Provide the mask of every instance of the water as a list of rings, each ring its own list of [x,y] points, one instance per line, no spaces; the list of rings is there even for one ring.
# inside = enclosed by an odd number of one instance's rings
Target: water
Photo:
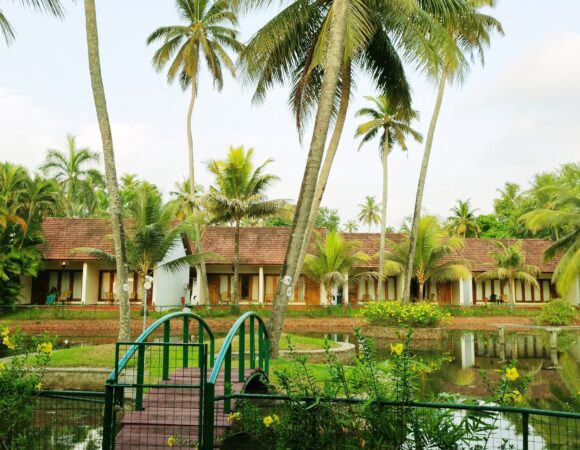
[[[580,332],[559,332],[556,348],[551,348],[549,333],[543,331],[510,333],[506,331],[505,359],[502,359],[502,347],[498,333],[478,331],[450,331],[447,339],[439,340],[413,340],[414,353],[435,369],[421,379],[421,397],[428,398],[430,394],[445,392],[480,398],[485,398],[489,396],[481,374],[482,369],[492,374],[503,366],[506,361],[517,360],[518,371],[533,377],[526,399],[532,407],[544,409],[575,411],[580,411]],[[375,339],[378,360],[383,360],[389,357],[392,340],[382,339]],[[310,336],[323,337],[334,340],[355,343],[355,337],[350,334],[309,334]]]

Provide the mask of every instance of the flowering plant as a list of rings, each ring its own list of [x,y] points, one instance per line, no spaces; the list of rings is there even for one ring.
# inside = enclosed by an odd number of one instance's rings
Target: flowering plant
[[[387,302],[372,302],[365,306],[361,311],[361,315],[367,319],[373,325],[411,327],[433,327],[450,318],[450,314],[446,312],[438,306],[423,302],[415,304],[404,305],[398,301],[389,301]]]

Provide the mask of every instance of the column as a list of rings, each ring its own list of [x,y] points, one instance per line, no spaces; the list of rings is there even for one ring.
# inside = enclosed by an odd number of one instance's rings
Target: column
[[[347,305],[349,304],[349,300],[348,296],[349,292],[348,273],[347,273],[344,275],[345,279],[343,286],[342,298],[343,304]]]
[[[195,266],[196,270],[196,289],[192,289],[192,297],[197,295],[197,298],[194,303],[193,298],[191,303],[193,303],[199,305],[205,305],[204,291],[201,287],[201,267],[198,265]]]
[[[264,305],[264,285],[265,287],[264,278],[264,270],[263,266],[259,266],[259,278],[258,301],[260,305]]]
[[[320,305],[326,305],[326,290],[323,284],[321,282],[320,284]]]
[[[84,261],[83,265],[82,274],[81,296],[81,304],[86,306],[87,300],[88,277],[88,263]]]

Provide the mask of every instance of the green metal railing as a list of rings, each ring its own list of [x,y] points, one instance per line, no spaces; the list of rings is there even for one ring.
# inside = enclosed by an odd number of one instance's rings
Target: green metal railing
[[[206,384],[208,361],[211,368],[214,363],[215,341],[213,333],[203,318],[190,312],[176,312],[162,317],[150,326],[133,342],[120,342],[116,344],[115,359],[115,368],[108,377],[105,388],[105,405],[103,423],[103,449],[111,449],[115,447],[116,429],[116,410],[123,410],[125,405],[126,389],[132,389],[134,411],[138,412],[144,410],[144,393],[151,389],[175,389],[175,392],[195,389],[199,390],[199,403],[198,430],[202,429],[203,393]],[[172,369],[179,370],[197,366],[199,370],[199,380],[192,380],[188,383],[168,383]],[[177,322],[180,335],[180,342],[171,342],[171,325]],[[197,336],[195,344],[189,341],[195,332]],[[146,368],[150,371],[149,376],[152,380],[147,379]],[[154,338],[160,339],[156,342],[149,342]],[[197,329],[191,326],[197,321]],[[162,334],[158,333],[162,328]],[[127,369],[131,369],[130,375]]]
[[[237,382],[245,382],[246,368],[253,369],[261,369],[267,378],[269,374],[269,361],[270,339],[266,325],[262,318],[255,312],[246,312],[238,318],[231,328],[226,337],[214,364],[213,369],[207,380],[204,391],[204,401],[202,443],[200,449],[209,450],[214,448],[214,421],[216,401],[216,384],[223,367],[224,381],[224,393],[226,397],[232,393],[232,362],[235,362],[232,347],[236,337],[238,342],[237,369]],[[231,401],[225,397],[223,412],[227,414],[231,411]],[[246,332],[248,337],[248,351],[246,351]],[[246,366],[246,356],[248,356],[248,363]],[[256,333],[257,335],[257,349],[256,346]]]

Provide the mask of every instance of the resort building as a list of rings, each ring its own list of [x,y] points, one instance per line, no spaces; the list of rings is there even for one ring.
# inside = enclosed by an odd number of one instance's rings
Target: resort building
[[[36,304],[45,304],[48,293],[55,288],[59,299],[71,304],[114,304],[116,300],[116,277],[114,264],[77,250],[84,247],[93,248],[113,253],[109,219],[81,219],[49,218],[42,224],[46,242],[40,247],[43,254],[43,269],[35,279],[23,278],[22,302]],[[148,304],[157,308],[176,307],[186,303],[217,305],[231,304],[234,256],[234,227],[208,227],[202,239],[203,251],[216,255],[206,260],[209,294],[209,298],[205,300],[198,290],[196,279],[199,267],[170,272],[161,268],[153,271],[153,287],[147,294],[144,289],[142,276],[130,272],[128,289],[131,302],[142,304],[146,296]],[[287,227],[245,227],[240,230],[240,251],[239,288],[241,304],[267,305],[272,303],[291,232]],[[494,239],[466,239],[464,248],[454,256],[470,268],[471,276],[465,280],[426,285],[425,300],[445,305],[468,306],[485,303],[496,298],[508,298],[507,286],[499,280],[478,281],[476,276],[495,267],[491,253],[495,250]],[[343,233],[346,240],[358,242],[358,249],[372,257],[368,263],[355,267],[351,274],[345,274],[346,282],[341,286],[334,286],[331,293],[332,303],[358,305],[378,299],[378,283],[376,278],[356,276],[363,272],[377,271],[378,233]],[[516,281],[516,304],[521,305],[538,305],[558,296],[551,280],[557,261],[543,262],[542,255],[551,242],[537,239],[522,239],[522,247],[528,263],[540,266],[539,288]],[[301,274],[289,304],[294,307],[326,305],[328,296],[323,286]],[[400,299],[403,287],[403,275],[388,277],[384,282],[386,300]],[[195,251],[195,244],[184,236],[168,256],[167,260]],[[574,305],[578,305],[580,296],[580,277],[565,298]],[[403,239],[402,235],[394,234],[387,237],[396,242]],[[322,229],[317,231],[325,239],[326,231]],[[508,246],[516,240],[501,240]]]

